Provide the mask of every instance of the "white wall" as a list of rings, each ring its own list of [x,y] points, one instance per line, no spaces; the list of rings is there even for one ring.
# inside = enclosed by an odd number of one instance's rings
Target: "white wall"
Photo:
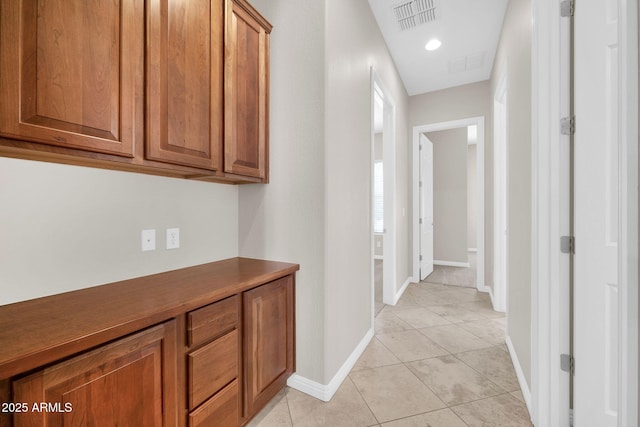
[[[485,286],[492,286],[493,282],[493,159],[492,98],[490,85],[489,81],[480,82],[409,97],[409,104],[410,118],[409,123],[411,127],[481,116],[485,116],[484,175],[485,237]]]
[[[271,38],[271,169],[270,184],[266,186],[244,186],[240,188],[239,242],[241,255],[300,262],[301,267],[297,282],[297,374],[324,385],[328,384],[371,327],[371,228],[371,95],[370,66],[375,66],[379,75],[391,92],[398,107],[397,126],[397,160],[403,174],[397,178],[398,282],[404,282],[410,275],[410,243],[408,213],[409,199],[409,161],[406,93],[366,0],[343,1],[335,0],[253,0],[253,4],[274,26]]]
[[[468,249],[477,248],[477,225],[478,221],[477,214],[477,206],[478,202],[477,197],[477,144],[469,144],[467,152],[467,243]]]
[[[233,186],[189,181],[179,179],[15,159],[0,158],[0,223],[2,227],[0,250],[0,305],[83,288],[236,256],[238,252],[237,232],[237,188]],[[141,252],[141,229],[156,228],[157,250],[152,252]],[[165,230],[169,227],[180,227],[180,250],[165,250]]]
[[[434,221],[434,260],[441,261],[463,263],[468,263],[467,212],[468,214],[467,201],[467,127],[426,133],[427,138],[433,142],[433,199]]]
[[[528,384],[531,384],[531,206],[531,49],[532,21],[531,0],[509,1],[491,79],[491,100],[501,78],[506,74],[508,83],[506,104],[508,119],[507,141],[508,147],[508,214],[509,232],[508,243],[509,247],[508,308],[509,321],[507,333],[511,339]]]
[[[371,219],[371,90],[370,67],[374,66],[396,104],[396,234],[397,238],[396,267],[396,284],[399,289],[411,274],[409,203],[410,170],[408,129],[407,125],[408,97],[367,1],[363,0],[327,0],[326,43],[327,74],[326,79],[326,171],[327,277],[327,341],[325,351],[327,359],[327,380],[333,376],[371,326]]]
[[[266,185],[246,185],[239,188],[239,248],[241,256],[271,259],[299,263],[302,269],[297,273],[296,298],[296,333],[297,373],[315,382],[325,383],[325,364],[326,272],[325,249],[326,245],[325,224],[326,209],[325,192],[325,40],[325,6],[323,1],[312,0],[292,1],[255,0],[251,2],[274,26],[270,42],[271,51],[270,78],[270,183]]]

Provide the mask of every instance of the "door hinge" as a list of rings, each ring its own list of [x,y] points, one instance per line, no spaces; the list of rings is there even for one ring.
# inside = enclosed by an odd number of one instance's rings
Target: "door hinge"
[[[419,219],[419,224],[422,224],[423,222],[422,218]]]
[[[419,187],[422,187],[422,181],[419,181]]]
[[[573,357],[573,356],[566,354],[561,354],[560,357],[560,366],[562,371],[567,372],[574,376],[575,373],[575,361]]]
[[[575,254],[575,238],[572,236],[561,236],[560,243],[560,248],[562,253],[570,254]]]
[[[423,257],[421,254],[419,257],[420,262],[421,260],[422,262]]]
[[[422,144],[419,144],[419,150],[422,150],[423,147]]]
[[[575,127],[576,125],[575,120],[575,116],[571,116],[573,117],[565,117],[561,119],[560,124],[561,134],[564,135],[574,135],[575,133]]]
[[[574,16],[575,6],[574,0],[565,0],[560,3],[560,11],[561,17],[572,17]]]

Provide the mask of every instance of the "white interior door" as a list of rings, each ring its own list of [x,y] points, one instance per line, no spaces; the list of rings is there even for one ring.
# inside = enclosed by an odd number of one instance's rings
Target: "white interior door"
[[[433,210],[433,144],[423,133],[420,137],[420,180],[421,184],[420,189],[420,243],[421,247],[420,274],[420,280],[424,280],[427,276],[433,272],[434,263],[434,233]]]
[[[575,13],[575,105],[576,123],[575,146],[575,185],[574,189],[575,211],[574,219],[576,243],[574,262],[574,346],[575,367],[574,388],[574,412],[575,426],[619,426],[620,334],[620,321],[621,305],[618,272],[619,210],[619,146],[620,142],[619,119],[620,81],[619,77],[618,18],[620,0],[595,1],[578,2]]]

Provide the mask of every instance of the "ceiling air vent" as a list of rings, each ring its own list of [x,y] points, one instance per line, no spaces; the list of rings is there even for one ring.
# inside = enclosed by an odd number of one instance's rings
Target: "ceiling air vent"
[[[394,5],[394,13],[401,30],[407,30],[426,23],[432,22],[438,18],[436,4],[436,0],[410,0]]]
[[[450,74],[453,74],[461,72],[468,71],[481,68],[484,65],[485,51],[471,54],[462,57],[455,58],[448,61],[448,70]]]

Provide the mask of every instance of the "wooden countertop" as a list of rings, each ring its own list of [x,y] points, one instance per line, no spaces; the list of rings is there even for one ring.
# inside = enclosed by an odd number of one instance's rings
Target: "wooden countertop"
[[[0,380],[28,371],[174,317],[191,310],[295,272],[299,269],[299,265],[286,263],[244,258],[233,258],[225,260],[181,269],[60,294],[12,304],[0,306]]]

